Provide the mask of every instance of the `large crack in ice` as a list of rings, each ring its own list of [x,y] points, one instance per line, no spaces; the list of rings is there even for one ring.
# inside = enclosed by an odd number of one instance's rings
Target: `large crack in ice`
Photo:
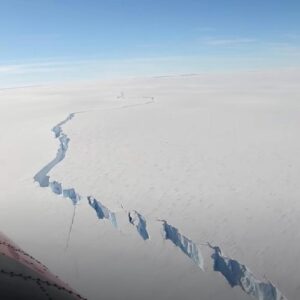
[[[149,239],[149,235],[147,229],[147,224],[145,219],[141,214],[134,210],[135,211],[131,211],[128,213],[128,217],[129,223],[136,227],[137,230],[140,236],[145,240]]]
[[[269,281],[261,281],[255,277],[248,267],[233,259],[226,257],[218,246],[213,246],[209,243],[198,245],[179,231],[179,229],[171,225],[166,220],[158,220],[162,225],[163,239],[170,241],[176,247],[197,265],[200,269],[204,271],[204,260],[200,250],[201,247],[208,247],[212,252],[211,257],[214,271],[222,274],[231,287],[239,287],[247,294],[258,300],[287,300],[279,290]],[[59,163],[64,159],[69,146],[70,138],[62,131],[62,126],[74,118],[76,113],[70,113],[68,117],[53,127],[52,131],[54,132],[55,138],[59,140],[59,146],[55,158],[40,170],[34,177],[34,181],[38,182],[41,188],[50,187],[53,193],[70,199],[74,206],[71,224],[69,229],[66,248],[68,246],[75,216],[76,204],[83,199],[87,200],[90,206],[95,210],[97,217],[101,220],[106,219],[116,228],[118,228],[117,218],[117,214],[105,206],[98,200],[92,196],[82,197],[78,194],[74,188],[63,188],[62,184],[54,180],[50,182],[49,172]],[[135,227],[140,237],[145,241],[149,240],[150,238],[145,217],[135,210],[127,212],[122,206],[122,211],[127,214],[128,223]],[[136,106],[136,104],[129,106],[122,106],[121,108]],[[151,101],[143,104],[153,103],[153,98],[151,97]]]
[[[38,172],[34,177],[34,181],[38,182],[41,187],[50,187],[52,191],[56,194],[61,195],[61,194],[65,197],[70,199],[73,203],[75,205],[81,198],[79,194],[78,195],[74,189],[75,188],[63,189],[61,182],[54,181],[50,182],[50,178],[49,173],[54,167],[64,159],[67,151],[70,140],[68,136],[63,132],[62,127],[66,123],[74,118],[75,113],[70,113],[67,118],[60,122],[52,128],[55,138],[59,140],[59,147],[56,154],[55,158],[51,161]]]
[[[105,219],[109,220],[114,227],[117,228],[117,225],[116,214],[103,205],[102,204],[101,202],[97,200],[93,197],[92,196],[88,196],[87,198],[90,206],[95,210],[97,215],[99,219]]]
[[[178,229],[174,227],[169,224],[164,220],[162,221],[163,225],[164,237],[167,240],[169,240],[177,247],[186,255],[197,265],[203,270],[204,270],[204,261],[198,246],[191,240],[185,236],[180,233]]]
[[[245,293],[259,300],[282,300],[286,299],[278,289],[270,282],[259,281],[249,269],[248,267],[244,265],[233,259],[226,257],[222,252],[220,248],[216,246],[214,247],[209,244],[207,245],[215,252],[211,255],[214,263],[214,270],[221,273],[224,276],[231,287],[239,286]]]
[[[34,180],[38,182],[41,187],[48,187],[49,185],[49,178],[48,174],[58,163],[64,159],[66,152],[68,148],[69,138],[63,132],[61,126],[68,122],[70,120],[74,117],[74,113],[71,113],[66,119],[54,126],[52,130],[55,134],[55,138],[59,138],[60,144],[59,148],[57,151],[55,158],[51,161],[45,166],[34,176]]]

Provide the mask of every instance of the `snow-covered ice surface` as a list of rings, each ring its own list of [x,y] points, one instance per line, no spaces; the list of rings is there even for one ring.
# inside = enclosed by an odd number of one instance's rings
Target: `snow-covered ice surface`
[[[166,77],[8,90],[0,90],[1,154],[0,162],[2,194],[0,216],[1,228],[25,249],[44,262],[63,279],[89,299],[231,299],[257,299],[261,300],[298,299],[300,292],[300,273],[297,258],[300,249],[299,234],[299,149],[298,133],[300,120],[299,87],[299,71]]]

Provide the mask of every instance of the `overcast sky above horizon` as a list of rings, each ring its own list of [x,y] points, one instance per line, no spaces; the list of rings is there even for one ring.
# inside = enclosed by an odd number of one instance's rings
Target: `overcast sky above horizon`
[[[250,1],[232,0],[181,0],[84,0],[0,0],[0,79],[3,85],[39,82],[45,80],[93,79],[98,77],[172,74],[217,71],[300,67],[300,0],[254,0]]]

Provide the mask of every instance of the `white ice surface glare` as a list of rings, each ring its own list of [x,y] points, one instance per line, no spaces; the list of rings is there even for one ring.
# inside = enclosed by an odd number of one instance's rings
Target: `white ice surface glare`
[[[240,74],[210,74],[193,76],[138,79],[124,81],[85,83],[73,85],[31,88],[0,91],[0,122],[2,130],[0,137],[0,187],[4,196],[1,201],[0,220],[1,229],[25,250],[45,263],[50,269],[91,300],[99,300],[99,289],[104,299],[182,299],[247,300],[256,298],[243,291],[241,284],[231,288],[225,276],[214,268],[213,249],[203,245],[208,241],[220,247],[225,263],[234,260],[249,272],[245,278],[268,284],[268,280],[290,300],[298,300],[300,271],[297,260],[300,250],[298,229],[300,220],[299,199],[300,144],[298,139],[300,124],[299,86],[300,72],[279,70],[271,72],[256,72]],[[57,120],[63,119],[69,111],[87,111],[91,113],[77,115],[75,121],[65,123],[61,127],[71,140],[66,157],[45,175],[50,177],[51,188],[44,189],[32,184],[32,175],[52,157],[60,140],[50,138],[49,130]],[[162,218],[201,248],[206,272],[201,271],[171,240],[162,241],[160,233],[163,228],[156,218]],[[72,201],[65,201],[56,195],[73,188],[82,195],[92,195],[110,210],[117,214],[118,230],[108,222],[101,222],[85,197],[74,206]],[[150,241],[143,241],[136,226],[129,222],[128,214],[135,210],[146,220]],[[76,207],[76,212],[70,242],[66,252],[65,244]],[[155,95],[155,103],[146,106],[142,103],[145,95]],[[121,205],[126,208],[126,213],[120,210]],[[124,97],[117,100],[122,90]]]
[[[250,295],[259,300],[287,300],[281,293],[272,283],[259,281],[255,277],[246,266],[234,260],[223,257],[219,247],[212,247],[208,242],[207,246],[214,250],[212,257],[214,266],[214,271],[220,272],[228,282],[231,287],[240,286],[245,293]],[[56,158],[43,168],[34,176],[34,180],[39,182],[41,187],[49,186],[54,193],[58,195],[62,193],[64,197],[71,199],[75,206],[81,198],[76,192],[74,188],[66,189],[62,189],[61,184],[55,181],[49,183],[45,186],[45,182],[49,182],[48,172],[58,163],[64,159],[68,146],[70,140],[67,135],[63,132],[61,126],[73,118],[75,114],[71,113],[68,117],[53,128],[56,138],[59,138],[60,146],[57,153]],[[162,223],[164,235],[164,239],[169,240],[204,271],[204,260],[199,247],[191,240],[180,233],[178,229],[172,226],[163,219]],[[108,219],[114,227],[118,229],[116,214],[106,207],[92,196],[88,196],[87,199],[89,204],[96,212],[98,219]],[[136,227],[139,234],[146,241],[149,237],[146,227],[147,222],[143,216],[136,211],[132,211],[128,213],[128,222]]]

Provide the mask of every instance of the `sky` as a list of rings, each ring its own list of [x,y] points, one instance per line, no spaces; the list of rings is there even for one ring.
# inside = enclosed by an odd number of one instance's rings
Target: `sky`
[[[206,72],[282,68],[298,68],[300,64],[300,0],[173,0],[23,0],[0,0],[0,86],[56,80],[57,81],[109,77],[144,76]]]

